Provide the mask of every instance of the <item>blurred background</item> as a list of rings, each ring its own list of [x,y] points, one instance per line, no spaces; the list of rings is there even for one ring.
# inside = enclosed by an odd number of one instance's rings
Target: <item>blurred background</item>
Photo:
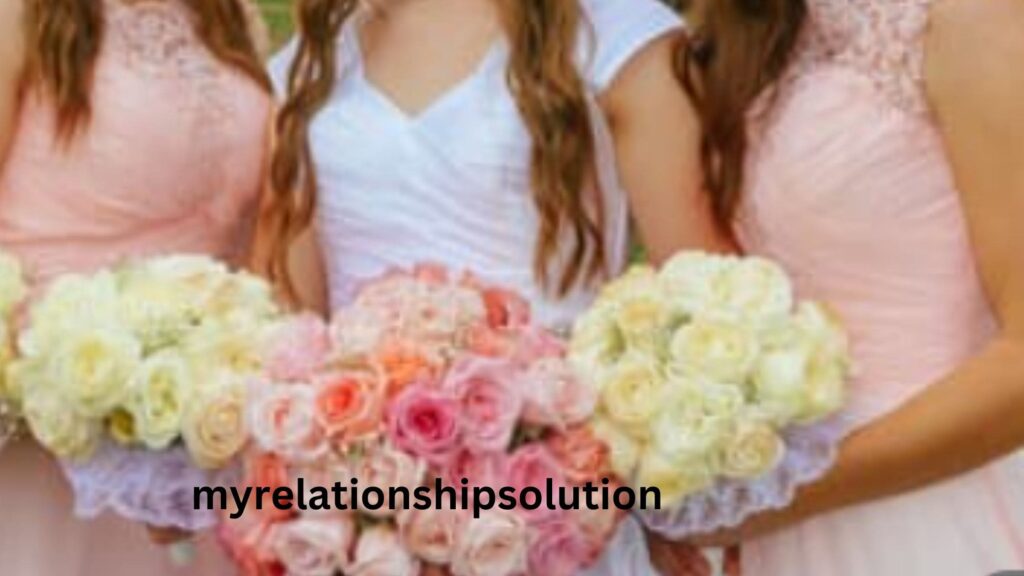
[[[270,28],[275,45],[279,45],[287,39],[291,32],[291,5],[293,0],[259,0]],[[663,0],[664,2],[677,8],[689,4],[690,0]]]

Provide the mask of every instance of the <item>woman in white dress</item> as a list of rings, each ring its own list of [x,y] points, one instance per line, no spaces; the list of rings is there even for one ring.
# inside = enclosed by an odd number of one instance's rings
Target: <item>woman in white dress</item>
[[[271,63],[271,74],[284,100],[277,123],[277,144],[271,170],[274,192],[267,200],[261,222],[261,252],[272,276],[295,288],[307,305],[322,305],[318,267],[325,264],[329,306],[345,305],[361,281],[395,267],[430,261],[473,271],[484,279],[516,289],[531,299],[537,318],[553,328],[565,328],[592,301],[601,278],[620,272],[627,258],[630,207],[650,256],[657,261],[683,248],[714,247],[718,241],[707,214],[700,214],[696,167],[680,160],[696,157],[695,118],[672,73],[672,55],[681,23],[673,12],[655,0],[411,0],[369,3],[350,0],[299,0],[297,7],[300,36]],[[627,575],[651,573],[642,531],[632,521],[625,526],[602,572]]]

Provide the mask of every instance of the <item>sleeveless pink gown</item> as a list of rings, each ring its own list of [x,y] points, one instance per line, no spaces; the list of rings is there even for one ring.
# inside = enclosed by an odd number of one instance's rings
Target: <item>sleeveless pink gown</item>
[[[780,260],[794,275],[802,294],[829,301],[841,313],[851,332],[857,367],[850,408],[857,424],[868,424],[935,382],[985,345],[995,332],[994,318],[979,281],[962,209],[940,136],[922,91],[923,36],[931,0],[809,0],[811,18],[791,74],[782,82],[775,111],[758,122],[746,176],[749,184],[737,229],[746,250]],[[824,515],[743,545],[744,576],[981,576],[1024,567],[1024,467],[1018,455],[979,470],[921,490]]]
[[[257,85],[213,58],[195,36],[188,11],[178,0],[134,3],[130,6],[107,0],[105,39],[96,68],[92,118],[86,129],[63,150],[54,143],[54,109],[42,98],[31,95],[25,99],[10,154],[0,166],[0,246],[20,256],[35,280],[46,281],[63,272],[92,270],[128,257],[173,252],[205,253],[229,260],[242,250],[260,186],[270,99]],[[105,576],[151,574],[229,574],[232,569],[211,538],[199,543],[196,562],[184,567],[173,565],[167,552],[151,543],[143,527],[109,515],[91,522],[71,517],[72,500],[58,467],[35,443],[22,439],[0,452],[0,573],[11,576]]]

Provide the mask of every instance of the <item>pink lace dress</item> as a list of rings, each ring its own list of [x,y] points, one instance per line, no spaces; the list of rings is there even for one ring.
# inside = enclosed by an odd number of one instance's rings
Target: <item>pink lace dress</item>
[[[944,376],[985,345],[995,332],[994,318],[979,280],[960,200],[937,127],[929,111],[922,86],[923,34],[927,24],[930,0],[809,0],[810,19],[792,71],[780,85],[779,99],[772,113],[758,122],[748,164],[746,197],[737,228],[747,251],[778,259],[792,272],[802,293],[831,302],[841,314],[851,332],[857,371],[850,399],[849,424],[856,428],[884,415]],[[789,529],[743,544],[744,576],[979,576],[1024,567],[1024,467],[1018,455],[981,469],[905,495],[867,503],[811,519]],[[801,463],[806,480],[820,474],[831,455]],[[658,527],[672,531],[671,522]]]
[[[204,253],[231,260],[243,249],[261,181],[270,99],[254,82],[216,60],[197,39],[189,11],[181,0],[143,1],[127,4],[106,0],[106,28],[95,74],[92,117],[86,129],[64,149],[55,142],[53,105],[37,94],[26,95],[10,153],[0,164],[0,246],[22,258],[34,280],[44,282],[64,272],[93,270],[125,258],[173,252]],[[166,551],[151,544],[143,526],[106,514],[91,523],[73,517],[71,495],[58,465],[31,441],[22,438],[0,452],[0,573],[12,576],[98,576],[152,574],[227,574],[231,569],[210,540],[202,543],[195,564],[175,567]]]

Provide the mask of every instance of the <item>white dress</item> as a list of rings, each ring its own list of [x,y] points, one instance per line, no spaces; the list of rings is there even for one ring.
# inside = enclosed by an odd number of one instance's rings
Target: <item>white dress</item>
[[[346,26],[339,41],[339,76],[334,93],[310,126],[310,140],[319,187],[317,225],[328,277],[331,305],[337,307],[347,302],[362,281],[395,267],[428,261],[474,272],[484,279],[516,289],[531,300],[537,319],[554,328],[565,328],[596,296],[596,287],[579,288],[560,300],[538,285],[532,269],[539,224],[529,185],[531,140],[506,83],[507,45],[498,41],[474,72],[416,115],[406,113],[365,78],[356,35],[358,16]],[[655,0],[580,0],[590,24],[580,36],[578,60],[594,111],[600,190],[610,274],[618,274],[626,262],[628,239],[628,205],[617,179],[611,139],[595,102],[630,58],[651,42],[682,26],[678,16]],[[653,574],[641,529],[631,519],[620,532],[612,551],[593,572],[626,576]],[[294,43],[271,61],[271,74],[280,92],[296,47]]]

